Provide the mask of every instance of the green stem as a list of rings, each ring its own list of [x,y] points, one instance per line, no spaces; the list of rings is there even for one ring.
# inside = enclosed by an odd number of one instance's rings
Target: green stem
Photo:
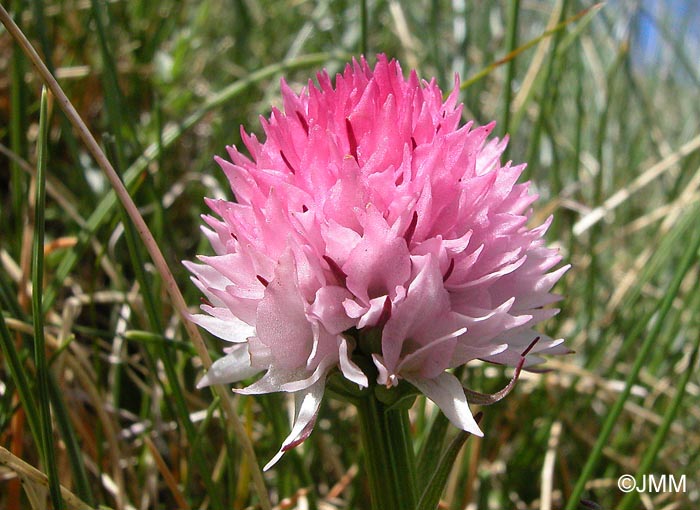
[[[50,373],[45,351],[44,320],[42,306],[42,292],[44,273],[44,238],[45,226],[44,219],[48,132],[49,123],[48,102],[48,91],[44,86],[41,97],[39,125],[39,136],[37,142],[37,167],[35,199],[34,236],[32,255],[32,304],[34,335],[34,356],[37,378],[37,402],[39,406],[39,428],[41,436],[39,447],[42,464],[47,474],[52,504],[55,510],[61,510],[64,506],[61,494],[55,453],[49,394],[49,383]]]
[[[360,0],[360,19],[361,23],[360,26],[361,30],[360,39],[360,53],[366,57],[367,57],[368,47],[368,21],[367,4],[366,0]]]
[[[373,509],[378,510],[414,510],[416,506],[415,461],[411,444],[409,440],[407,410],[391,408],[377,399],[371,390],[368,395],[356,401],[359,418],[367,472]]]
[[[504,135],[508,133],[510,126],[511,110],[512,88],[515,76],[516,69],[516,58],[513,58],[508,61],[507,68],[507,76],[505,86],[504,109],[503,125],[502,127]],[[508,54],[512,54],[517,48],[518,21],[520,8],[520,0],[511,0],[509,11],[508,33],[506,42]],[[508,159],[505,154],[504,159]]]

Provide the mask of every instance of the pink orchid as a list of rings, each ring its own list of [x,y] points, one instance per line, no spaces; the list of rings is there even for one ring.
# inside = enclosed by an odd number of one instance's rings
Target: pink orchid
[[[229,146],[230,161],[217,158],[236,196],[236,202],[206,200],[216,216],[203,216],[208,228],[203,229],[217,255],[200,257],[201,264],[185,263],[209,301],[192,320],[231,345],[201,381],[200,385],[238,382],[265,371],[265,375],[238,393],[251,394],[285,391],[295,395],[296,416],[292,431],[267,469],[285,452],[307,438],[313,428],[329,373],[336,371],[363,388],[375,383],[392,387],[405,379],[435,402],[456,426],[479,436],[483,435],[473,417],[460,381],[448,370],[478,359],[517,366],[522,352],[539,336],[532,352],[560,354],[568,351],[561,342],[533,330],[533,326],[558,312],[545,306],[559,299],[549,291],[569,266],[554,269],[562,258],[542,240],[551,219],[535,229],[526,227],[536,196],[528,191],[528,183],[515,184],[525,166],[499,163],[507,140],[487,139],[495,124],[477,127],[470,122],[460,127],[462,105],[457,105],[458,82],[445,102],[435,80],[421,82],[414,71],[405,80],[398,62],[380,56],[373,70],[364,59],[346,66],[333,82],[325,71],[297,95],[282,81],[283,112],[274,108],[269,119],[261,119],[265,140],[240,132],[252,159]],[[381,327],[381,346],[371,353],[360,352],[354,334]],[[376,371],[367,375],[353,360],[353,355],[370,356]],[[528,356],[527,366],[544,361],[539,356]]]

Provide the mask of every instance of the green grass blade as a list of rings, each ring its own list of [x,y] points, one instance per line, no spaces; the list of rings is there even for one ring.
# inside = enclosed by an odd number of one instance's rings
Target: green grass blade
[[[511,106],[516,67],[516,58],[510,58],[506,65],[506,78],[504,86],[504,98],[502,103],[503,111],[503,118],[500,128],[502,136],[509,133],[511,114]],[[520,10],[520,0],[512,0],[509,2],[508,15],[508,23],[506,45],[507,54],[513,54],[517,48],[518,40],[518,22]],[[508,147],[503,155],[503,160],[508,160]]]
[[[12,287],[8,280],[6,272],[0,272],[0,301],[9,311],[11,317],[21,317],[24,315],[15,295],[14,295]]]
[[[183,427],[190,444],[195,444],[197,440],[197,431],[192,423],[181,383],[173,361],[172,354],[169,346],[161,342],[151,344],[154,355],[151,363],[156,370],[156,365],[153,361],[158,360],[163,363],[167,380],[167,385],[158,378],[166,395],[166,401]],[[146,262],[141,251],[135,229],[123,207],[120,207],[122,222],[134,272],[142,290],[147,318],[152,329],[157,332],[163,331],[163,323],[156,305],[157,298],[152,293],[153,285],[148,279],[143,269]],[[202,449],[196,448],[191,451],[192,459],[206,486],[212,507],[216,509],[224,509],[220,489],[207,474],[210,470],[204,457]]]
[[[582,18],[581,26],[585,24],[596,14],[603,4],[599,3],[582,11],[558,24],[553,28],[530,40],[502,58],[490,64],[483,69],[462,82],[460,85],[460,90],[465,90],[477,82],[489,75],[492,71],[508,62],[539,43],[543,38],[550,37]]]
[[[26,415],[30,430],[36,443],[39,444],[41,439],[39,412],[34,399],[34,393],[29,381],[31,381],[23,366],[20,355],[17,351],[6,323],[4,315],[0,313],[0,346],[3,356],[9,367],[9,371],[15,386],[23,409]]]
[[[189,444],[196,444],[197,432],[191,420],[180,379],[173,361],[171,345],[161,342],[157,342],[146,346],[146,351],[151,369],[154,373],[158,370],[157,361],[162,362],[167,380],[157,379],[166,397],[165,402],[171,413],[178,419],[185,431]],[[156,334],[164,331],[163,320],[159,311],[158,298],[153,291],[157,288],[153,281],[149,279],[144,269],[147,261],[143,254],[135,228],[123,206],[119,204],[119,211],[132,268],[140,287],[147,319],[150,327]],[[213,508],[222,509],[224,505],[219,488],[207,474],[210,470],[201,448],[191,449],[192,459],[197,471],[201,473]],[[123,154],[120,144],[120,139],[107,136],[108,148],[107,153],[112,161],[120,161],[118,154]],[[120,126],[113,125],[112,132]]]
[[[48,91],[44,88],[42,89],[37,157],[37,169],[34,223],[34,238],[32,252],[32,310],[34,329],[34,359],[37,375],[37,389],[40,423],[40,451],[43,465],[48,477],[51,498],[54,508],[58,510],[63,509],[63,503],[58,476],[58,469],[54,452],[54,444],[50,405],[49,380],[49,367],[47,362],[44,335],[44,323],[42,301],[42,293],[44,273],[44,241],[45,225],[44,216],[49,117],[48,108]]]
[[[590,478],[602,455],[603,449],[610,437],[616,423],[630,394],[633,385],[656,340],[683,280],[697,257],[697,253],[700,246],[700,229],[695,229],[692,233],[685,248],[672,280],[658,305],[652,312],[648,314],[643,322],[645,326],[654,321],[636,356],[625,381],[625,385],[621,393],[608,414],[602,429],[568,500],[565,510],[574,510],[577,506],[585,488],[585,484]],[[699,214],[697,205],[693,214]]]
[[[696,374],[696,366],[700,349],[700,334],[698,334],[690,356],[687,368],[680,376],[676,386],[676,390],[673,398],[664,416],[663,421],[657,430],[650,444],[645,448],[644,455],[638,466],[636,476],[638,481],[642,475],[649,473],[660,451],[664,445],[672,424],[680,409],[681,404],[686,395],[686,387],[692,375]],[[638,501],[639,495],[636,491],[629,491],[623,498],[618,507],[618,510],[631,510]],[[692,299],[694,307],[688,308],[696,310],[700,300],[700,286],[695,291],[695,299]],[[688,303],[692,300],[688,298]]]
[[[80,445],[71,422],[68,410],[61,394],[60,387],[53,374],[49,373],[49,390],[54,416],[62,437],[66,450],[70,464],[76,487],[76,495],[80,497],[83,501],[92,507],[95,506],[95,498],[87,474],[80,449]]]
[[[417,469],[417,487],[426,487],[430,479],[436,470],[442,454],[449,425],[449,420],[440,410],[436,415],[418,454],[416,463]]]
[[[366,56],[368,51],[368,21],[367,0],[360,0],[359,4],[360,10],[360,26],[361,30],[360,39],[360,53]]]
[[[435,510],[438,506],[440,497],[444,490],[449,476],[459,453],[463,445],[471,435],[468,431],[460,431],[450,443],[440,458],[439,462],[431,476],[429,481],[423,492],[416,510]],[[475,417],[478,423],[481,417],[479,413]]]
[[[9,124],[10,146],[13,152],[22,157],[26,157],[27,149],[26,133],[27,125],[27,88],[24,82],[26,67],[25,57],[18,45],[14,42],[12,47],[10,99],[12,115]],[[8,232],[13,232],[16,240],[16,246],[21,246],[21,236],[23,220],[23,211],[26,202],[25,197],[28,179],[24,175],[18,163],[11,160],[10,167],[11,210],[14,217],[14,223]]]
[[[46,9],[43,0],[31,0],[32,9],[32,13],[35,20],[35,27],[40,43],[44,58],[48,68],[53,72],[55,67],[53,63],[53,45],[50,43],[47,32],[47,26],[48,26],[45,14]]]
[[[542,88],[539,94],[539,105],[537,118],[533,127],[526,158],[528,165],[524,172],[523,179],[529,179],[531,175],[536,175],[540,157],[540,144],[543,130],[547,128],[546,124],[549,119],[554,118],[554,112],[559,95],[558,90],[560,79],[559,74],[555,72],[556,64],[560,63],[557,50],[565,33],[561,31],[554,35],[551,48],[549,50],[549,55],[544,73],[539,73],[537,86]],[[508,132],[512,136],[516,136],[517,131],[529,105],[529,97],[523,101],[519,110],[515,112],[512,125]],[[568,0],[563,0],[561,7],[559,22],[561,22],[568,8]],[[557,194],[562,186],[558,185],[552,190],[553,194]],[[558,167],[555,167],[555,175],[558,175]],[[531,87],[530,94],[532,94],[535,87]]]
[[[79,444],[74,430],[58,383],[49,370],[49,386],[51,401],[55,418],[63,439],[75,482],[77,495],[85,502],[92,505],[94,501],[81,453]],[[20,398],[20,402],[28,420],[30,430],[37,445],[41,441],[39,418],[33,391],[29,384],[29,380],[22,365],[21,358],[15,347],[5,323],[4,317],[0,316],[2,320],[0,335],[0,348],[9,365],[12,378]],[[0,300],[11,312],[11,316],[28,323],[30,319],[22,310],[13,295],[10,287],[6,281],[4,273],[0,272]],[[54,353],[54,359],[60,354],[61,350]],[[34,374],[30,374],[29,378],[34,379]]]
[[[109,31],[110,25],[107,11],[103,3],[96,0],[91,0],[92,19],[94,20],[98,37],[104,70],[102,76],[105,93],[104,101],[109,124],[111,128],[111,135],[116,139],[117,163],[122,169],[125,161],[124,140],[124,132],[133,135],[134,130],[132,125],[128,122],[128,111],[124,108],[125,101],[119,84],[117,66],[112,49],[109,43],[113,38]]]

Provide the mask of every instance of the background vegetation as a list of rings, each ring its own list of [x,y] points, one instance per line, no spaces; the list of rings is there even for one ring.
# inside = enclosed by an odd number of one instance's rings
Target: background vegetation
[[[278,81],[283,75],[297,90],[322,67],[336,73],[352,55],[385,53],[450,90],[455,71],[462,75],[466,119],[499,120],[498,133],[512,135],[508,158],[529,163],[527,174],[540,194],[536,218],[556,214],[548,238],[573,266],[557,290],[565,296],[560,314],[546,325],[550,334],[565,337],[576,354],[551,360],[548,374],[524,374],[512,395],[482,411],[486,438],[468,440],[443,496],[443,509],[697,508],[700,497],[700,386],[697,357],[700,340],[699,230],[700,210],[700,59],[695,2],[668,2],[612,1],[600,8],[585,0],[283,1],[10,0],[2,2],[32,41],[123,177],[193,310],[200,298],[179,261],[209,251],[198,229],[205,196],[232,196],[212,156],[240,142],[239,125],[260,134],[258,118],[280,103]],[[51,508],[46,479],[32,468],[58,473],[67,508],[246,508],[266,505],[249,482],[252,468],[217,396],[193,388],[203,369],[143,245],[109,191],[109,185],[56,104],[40,116],[40,79],[7,31],[0,31],[0,305],[2,309],[0,373],[0,479],[0,508]],[[327,399],[313,436],[264,477],[270,501],[279,508],[369,508],[353,409]],[[289,430],[289,403],[282,394],[233,400],[262,465],[272,456]],[[686,475],[686,493],[623,493],[616,487],[619,475]],[[465,382],[473,389],[493,393],[507,384],[513,370],[475,363],[467,369]],[[413,434],[420,447],[436,415],[435,408],[419,400],[413,410]],[[36,168],[48,173],[46,206],[36,192]],[[42,266],[43,291],[32,295],[32,267]],[[211,356],[219,357],[221,342],[208,338]],[[42,422],[49,401],[54,420]]]

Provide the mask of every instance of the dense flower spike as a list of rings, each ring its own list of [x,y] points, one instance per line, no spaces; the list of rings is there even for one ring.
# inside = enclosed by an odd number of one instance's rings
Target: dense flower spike
[[[551,220],[532,230],[526,226],[536,195],[529,193],[527,183],[515,184],[525,166],[499,163],[507,140],[487,139],[494,125],[475,127],[471,122],[461,127],[457,84],[445,102],[435,81],[420,81],[414,71],[405,79],[398,63],[380,55],[373,70],[364,59],[347,66],[333,83],[327,73],[318,73],[318,87],[311,82],[298,96],[282,81],[283,112],[274,108],[269,119],[262,119],[265,142],[241,131],[252,160],[229,146],[230,161],[217,158],[236,196],[236,203],[220,200],[206,201],[216,216],[205,216],[205,232],[217,255],[200,257],[202,264],[185,263],[208,302],[192,320],[231,345],[199,384],[233,383],[264,371],[265,375],[239,393],[293,392],[297,403],[294,428],[272,463],[311,434],[328,374],[335,369],[362,387],[375,383],[392,387],[403,378],[433,400],[457,427],[482,435],[469,409],[462,384],[447,370],[477,359],[517,366],[522,352],[539,336],[532,352],[555,354],[566,352],[561,343],[533,330],[533,326],[558,312],[546,306],[558,299],[549,291],[568,267],[556,268],[561,256],[545,246],[542,238]],[[381,343],[369,354],[376,370],[368,375],[353,361],[358,334],[381,327]],[[530,354],[527,366],[543,360]]]

